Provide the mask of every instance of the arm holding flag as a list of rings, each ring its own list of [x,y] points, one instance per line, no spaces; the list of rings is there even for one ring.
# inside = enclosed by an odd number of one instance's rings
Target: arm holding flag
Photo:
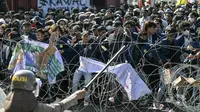
[[[50,83],[52,83],[56,80],[54,80],[57,74],[63,71],[64,71],[64,66],[62,58],[59,52],[52,41],[51,40],[49,45],[45,43],[40,42],[31,40],[22,40],[20,43],[21,47],[19,47],[19,45],[16,46],[11,58],[8,69],[13,71],[13,73],[14,73],[19,70],[25,69],[30,70],[37,74],[39,77],[47,79],[45,78],[47,78]]]

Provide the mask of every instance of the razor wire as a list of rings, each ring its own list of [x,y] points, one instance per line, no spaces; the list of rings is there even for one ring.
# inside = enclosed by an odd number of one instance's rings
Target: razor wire
[[[136,101],[128,101],[127,95],[124,90],[124,89],[117,81],[115,76],[111,73],[106,72],[101,75],[94,83],[89,90],[90,104],[97,112],[103,112],[107,110],[111,107],[117,111],[117,107],[121,107],[123,111],[132,111],[131,109],[133,108],[139,111],[141,110],[140,106],[147,107],[145,106],[152,107],[153,102],[156,101],[156,94],[145,95],[145,96]],[[190,111],[195,111],[199,110],[199,91],[198,87],[191,87],[191,85],[184,87],[179,88],[172,85],[173,81],[179,77],[177,76],[193,77],[194,79],[198,79],[199,73],[199,67],[198,65],[178,63],[173,63],[177,65],[171,68],[172,75],[167,91],[164,93],[165,99],[163,100],[167,100],[178,107],[184,107],[185,110]],[[76,53],[69,63],[64,60],[65,73],[59,74],[55,84],[49,84],[47,80],[42,79],[43,85],[40,90],[40,96],[38,97],[38,101],[46,103],[51,103],[58,99],[60,100],[72,94],[72,83],[75,70],[79,67],[79,63],[72,63],[73,60],[80,56],[80,55],[77,51],[77,55]],[[165,65],[157,65],[147,61],[149,60],[145,58],[145,54],[139,58],[139,62],[134,68],[143,81],[149,86],[150,84],[148,81],[149,77],[153,75],[163,75],[163,71],[165,70]],[[6,70],[6,69],[1,71],[1,74],[5,74],[5,78],[0,82],[0,87],[8,94],[10,87],[10,75],[12,72]],[[179,52],[185,53],[181,50],[187,48],[181,48],[177,46],[172,46],[164,45],[160,46],[158,42],[149,46],[154,47],[151,51],[159,52],[156,47],[165,47],[170,48],[174,50],[175,49],[177,54]],[[155,74],[146,74],[142,67],[147,66],[155,67],[158,72]],[[132,41],[125,43],[130,45],[127,49],[129,49],[132,47],[137,48],[140,50],[137,52],[143,52],[139,48],[138,45],[148,44],[147,43],[143,43]],[[82,77],[79,85],[79,89],[83,88],[84,83],[84,79]],[[73,108],[78,109],[84,103],[83,101]],[[112,43],[115,45],[118,43],[123,43],[123,41],[116,41]],[[134,63],[132,55],[129,54],[130,59]],[[113,51],[109,51],[108,54],[113,56]],[[177,94],[178,89],[182,91],[182,94]],[[91,43],[94,44],[101,45],[101,43]],[[73,47],[69,46],[71,49],[75,49]],[[112,65],[117,65],[117,63],[113,63]],[[115,60],[119,60],[120,56]],[[96,74],[94,73],[91,75],[93,76]],[[83,110],[79,110],[80,112],[84,110],[84,106]],[[163,80],[157,79],[162,82]],[[114,103],[117,105],[112,105]],[[125,60],[122,61],[125,62]],[[185,54],[188,55],[190,54]]]

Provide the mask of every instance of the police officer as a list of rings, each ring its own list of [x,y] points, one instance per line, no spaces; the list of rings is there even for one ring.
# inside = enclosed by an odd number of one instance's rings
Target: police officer
[[[37,102],[36,98],[34,95],[33,91],[35,91],[36,85],[37,85],[34,73],[28,70],[21,70],[19,71],[18,71],[12,76],[11,89],[12,90],[8,95],[4,104],[4,108],[5,112],[62,112],[72,106],[77,104],[77,100],[80,99],[82,99],[85,95],[86,90],[81,90],[77,91],[73,94],[61,101],[61,102],[53,104],[45,104]]]

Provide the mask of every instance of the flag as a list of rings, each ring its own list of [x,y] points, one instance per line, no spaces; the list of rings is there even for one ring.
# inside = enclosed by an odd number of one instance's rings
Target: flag
[[[4,106],[5,101],[6,99],[6,95],[1,87],[0,88],[0,108],[1,110]],[[0,110],[0,112],[1,112],[1,111]]]
[[[151,91],[141,78],[139,76],[129,63],[123,63],[115,66],[110,66],[103,72],[107,72],[115,74],[117,78],[117,80],[124,88],[130,101],[134,100],[138,100],[141,97],[147,94],[150,94],[151,92]],[[90,73],[97,73],[101,71],[104,68],[106,64],[103,63],[89,58],[81,57],[80,58],[80,65],[78,69],[78,70]]]
[[[177,0],[176,6],[183,5],[184,5],[188,3],[188,0]]]
[[[49,82],[50,83],[54,83],[56,77],[58,73],[64,71],[64,66],[62,58],[59,52],[54,46],[44,43],[26,39],[24,40],[23,40],[18,43],[17,44],[13,52],[11,59],[9,63],[8,69],[13,71],[13,73],[14,73],[19,70],[26,69],[32,71],[37,75],[42,78],[47,78]]]
[[[144,6],[144,2],[145,1],[141,0],[139,2],[139,8],[142,8]]]
[[[147,4],[148,4],[152,7],[154,7],[155,1],[153,0],[147,0]]]

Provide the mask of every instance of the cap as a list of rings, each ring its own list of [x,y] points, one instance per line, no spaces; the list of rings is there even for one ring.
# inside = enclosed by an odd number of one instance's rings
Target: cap
[[[106,31],[108,30],[103,26],[100,26],[96,29],[99,31],[107,30]]]
[[[26,22],[23,23],[22,26],[31,26],[31,23],[26,21]]]
[[[123,17],[126,18],[131,18],[131,15],[129,14],[127,14]]]
[[[114,26],[115,27],[122,26],[122,23],[119,21],[114,21],[113,27]]]
[[[26,11],[25,14],[32,14],[28,11]]]
[[[99,26],[100,25],[96,24],[94,25],[93,25],[91,30],[93,31],[97,29]]]
[[[173,11],[172,10],[168,8],[169,9],[166,9],[164,13],[167,14],[168,13],[173,14]]]
[[[39,21],[40,23],[41,19],[39,16],[36,16],[31,20],[35,21]]]
[[[82,21],[87,18],[85,14],[80,14],[79,17],[78,17],[80,21]]]
[[[192,48],[198,48],[199,50],[200,46],[200,43],[196,41],[194,41],[189,44]]]
[[[12,16],[14,17],[19,17],[20,15],[20,13],[17,13]]]
[[[105,24],[105,26],[110,26],[108,25],[112,26],[113,25],[113,21],[111,20],[107,20]]]
[[[54,24],[55,24],[54,20],[50,20],[46,22],[45,25],[50,26]]]
[[[86,36],[84,35],[89,34],[89,32],[87,31],[83,31],[82,34],[82,36]]]
[[[122,12],[119,10],[114,13],[116,16],[117,14],[122,15]]]
[[[168,27],[167,27],[165,31],[169,33],[176,33],[177,32],[176,28],[170,26]]]
[[[70,12],[69,11],[65,11],[64,14],[65,15],[70,15]]]
[[[106,9],[101,9],[101,11],[99,12],[105,13],[106,11]]]
[[[133,26],[136,24],[134,21],[128,20],[130,21],[126,21],[124,24],[124,26],[128,25],[129,23],[132,27]]]
[[[46,15],[50,15],[54,16],[56,14],[53,12],[49,12],[45,15],[48,16]]]
[[[73,8],[72,11],[72,13],[79,13],[79,9],[77,8]]]
[[[142,7],[141,12],[147,12],[149,11],[145,8],[143,8]]]

